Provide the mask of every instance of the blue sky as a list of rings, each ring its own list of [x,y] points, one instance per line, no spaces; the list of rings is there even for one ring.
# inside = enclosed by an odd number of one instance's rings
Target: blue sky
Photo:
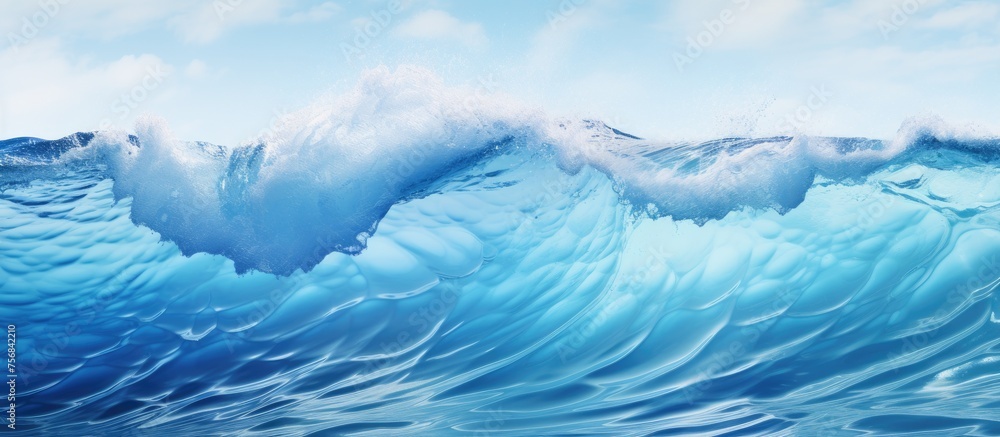
[[[141,113],[164,117],[178,137],[232,145],[249,140],[282,114],[307,105],[318,96],[348,90],[363,71],[381,65],[414,64],[434,71],[450,84],[484,88],[542,107],[553,116],[598,118],[641,136],[670,139],[787,133],[891,137],[906,117],[935,114],[954,124],[971,124],[996,133],[1000,120],[1000,3],[989,1],[894,0],[720,0],[675,2],[591,0],[474,1],[442,0],[286,1],[270,0],[179,0],[171,2],[140,2],[124,0],[41,0],[3,2],[0,12],[0,135],[52,137],[112,126],[129,130]]]

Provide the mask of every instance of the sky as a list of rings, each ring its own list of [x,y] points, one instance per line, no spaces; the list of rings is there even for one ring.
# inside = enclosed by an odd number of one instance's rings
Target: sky
[[[0,138],[27,136],[56,139],[74,132],[111,128],[131,129],[137,117],[150,113],[167,120],[176,137],[233,146],[251,140],[279,118],[321,97],[348,91],[366,70],[381,66],[417,65],[433,71],[449,84],[474,87],[514,97],[558,117],[595,118],[642,137],[664,139],[705,139],[724,136],[760,136],[793,133],[891,138],[907,117],[933,115],[952,123],[1000,132],[1000,2],[976,0],[706,0],[692,1],[530,0],[490,1],[430,0],[176,0],[169,2],[122,0],[26,0],[2,2],[0,15]]]

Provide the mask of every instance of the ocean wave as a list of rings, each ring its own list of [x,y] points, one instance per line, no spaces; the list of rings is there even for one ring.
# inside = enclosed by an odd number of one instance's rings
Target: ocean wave
[[[201,252],[223,255],[235,261],[238,271],[258,270],[288,275],[297,269],[310,270],[330,252],[359,253],[391,206],[425,194],[444,178],[505,153],[542,160],[572,174],[584,166],[598,169],[614,181],[625,202],[652,216],[694,220],[700,224],[743,208],[789,211],[801,202],[818,177],[839,181],[861,180],[871,172],[925,150],[942,149],[962,151],[981,159],[994,160],[1000,152],[1000,137],[975,136],[932,118],[908,120],[893,141],[852,138],[785,137],[757,139],[730,138],[698,143],[649,141],[615,130],[600,122],[560,120],[502,97],[485,97],[473,90],[447,87],[429,71],[406,67],[393,72],[383,68],[370,71],[350,94],[323,99],[285,118],[258,139],[233,148],[175,139],[164,121],[148,118],[139,122],[134,136],[121,132],[82,133],[53,142],[32,139],[10,140],[6,157],[8,168],[19,159],[107,168],[105,175],[113,180],[116,199],[132,198],[132,219],[177,244],[186,255]]]
[[[910,430],[990,434],[1000,426],[995,418],[1000,301],[1000,183],[996,138],[926,118],[907,121],[894,140],[801,137],[729,138],[697,143],[649,141],[594,121],[557,119],[501,98],[469,100],[470,91],[446,87],[424,70],[371,71],[353,92],[296,112],[261,138],[233,148],[175,139],[161,120],[143,120],[132,137],[124,132],[81,133],[55,142],[21,138],[0,143],[0,317],[19,326],[24,429],[56,435],[100,434],[437,435],[484,433],[523,435],[695,433],[742,434],[847,432],[892,434]]]

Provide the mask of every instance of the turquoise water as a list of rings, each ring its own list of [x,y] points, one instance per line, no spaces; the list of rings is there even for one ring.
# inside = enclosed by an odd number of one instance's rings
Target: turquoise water
[[[56,142],[24,138],[0,142],[0,320],[17,326],[19,430],[50,435],[577,435],[769,434],[820,435],[894,434],[921,431],[937,435],[998,435],[1000,400],[1000,176],[997,139],[955,134],[927,121],[913,121],[892,141],[845,138],[728,138],[696,144],[645,141],[591,121],[541,121],[537,114],[486,107],[448,108],[451,89],[408,86],[408,78],[375,76],[344,99],[308,110],[262,140],[231,148],[173,139],[160,121],[142,123],[134,136],[110,132],[78,134]]]

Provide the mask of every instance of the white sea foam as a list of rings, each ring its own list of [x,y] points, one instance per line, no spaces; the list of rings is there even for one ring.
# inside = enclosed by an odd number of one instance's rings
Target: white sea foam
[[[558,119],[504,96],[486,96],[474,89],[446,86],[432,72],[406,66],[393,72],[383,67],[368,71],[353,90],[344,95],[323,98],[284,119],[257,141],[228,149],[176,140],[162,120],[142,119],[136,127],[137,145],[123,132],[103,132],[84,149],[67,155],[68,161],[88,156],[108,164],[118,198],[133,197],[132,219],[155,230],[188,253],[206,252],[230,256],[241,271],[251,268],[286,274],[298,268],[310,269],[331,251],[357,253],[391,206],[424,192],[437,179],[498,154],[520,154],[543,160],[554,157],[553,163],[572,174],[584,166],[596,167],[614,181],[624,200],[651,214],[704,222],[744,208],[790,210],[802,201],[817,175],[840,181],[860,178],[911,150],[935,145],[996,152],[997,140],[978,132],[957,129],[933,118],[909,120],[894,141],[805,137],[754,140],[730,139],[701,144],[685,144],[637,139],[596,122]]]

